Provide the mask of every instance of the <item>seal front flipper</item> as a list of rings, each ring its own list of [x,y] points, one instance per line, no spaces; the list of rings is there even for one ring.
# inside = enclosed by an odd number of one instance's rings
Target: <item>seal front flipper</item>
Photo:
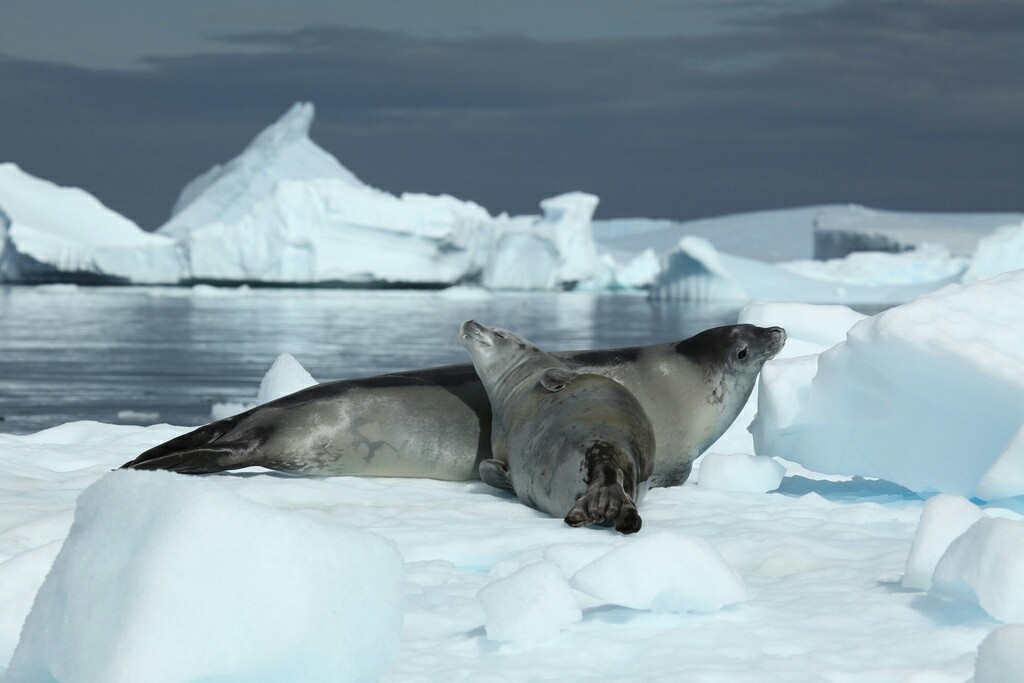
[[[546,369],[541,376],[540,383],[547,391],[555,393],[562,390],[578,376],[577,373],[565,368],[556,368]]]
[[[515,493],[511,480],[509,470],[507,464],[497,459],[488,459],[482,461],[479,466],[479,476],[484,482],[493,487]]]

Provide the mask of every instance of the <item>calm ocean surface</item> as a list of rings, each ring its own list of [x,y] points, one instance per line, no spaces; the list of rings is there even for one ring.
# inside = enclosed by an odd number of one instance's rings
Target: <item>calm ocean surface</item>
[[[469,360],[456,341],[457,324],[470,318],[516,330],[548,350],[596,348],[657,343],[686,337],[708,327],[735,322],[738,308],[647,301],[642,295],[598,293],[499,293],[485,299],[455,292],[303,289],[244,289],[57,286],[0,288],[0,432],[24,434],[76,420],[96,420],[110,423],[199,425],[210,420],[210,406],[216,402],[253,402],[263,376],[279,353],[291,353],[318,381],[355,377]]]

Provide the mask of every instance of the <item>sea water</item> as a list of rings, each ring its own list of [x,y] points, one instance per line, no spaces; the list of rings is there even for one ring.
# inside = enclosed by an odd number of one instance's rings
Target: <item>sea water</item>
[[[469,318],[515,330],[547,350],[602,348],[659,343],[684,338],[706,328],[735,322],[739,307],[648,301],[642,294],[569,292],[519,293],[460,289],[434,291],[177,287],[82,287],[60,285],[34,287],[0,286],[0,432],[26,434],[74,420],[94,420],[108,423],[197,425],[210,421],[212,404],[254,402],[261,378],[280,353],[291,353],[318,381],[367,376],[468,360],[455,338],[458,324]]]

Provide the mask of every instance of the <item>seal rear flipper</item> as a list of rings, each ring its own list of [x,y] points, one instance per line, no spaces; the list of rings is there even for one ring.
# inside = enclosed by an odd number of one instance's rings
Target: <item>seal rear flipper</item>
[[[493,487],[514,493],[509,471],[507,464],[497,459],[488,459],[482,461],[479,466],[479,476],[484,482]]]
[[[245,444],[224,443],[220,445],[183,451],[173,452],[146,458],[142,456],[121,466],[122,469],[127,468],[145,470],[165,470],[185,474],[201,474],[221,472],[261,464],[252,460],[247,455],[252,448]]]
[[[594,484],[577,501],[564,518],[565,523],[576,528],[592,524],[613,524],[616,530],[624,534],[630,534],[639,531],[642,525],[642,520],[634,502],[625,491],[619,482]]]
[[[231,417],[207,424],[146,450],[134,459],[122,465],[121,468],[151,469],[163,469],[159,467],[148,467],[146,463],[154,462],[170,455],[176,455],[191,451],[212,447],[213,442],[232,431],[242,419],[254,411],[250,410]]]

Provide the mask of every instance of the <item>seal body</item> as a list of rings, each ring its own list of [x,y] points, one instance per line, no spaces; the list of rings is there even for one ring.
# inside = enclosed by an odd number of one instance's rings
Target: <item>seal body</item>
[[[460,340],[468,351],[489,398],[492,409],[491,445],[494,458],[481,463],[480,474],[486,483],[512,491],[527,504],[576,526],[610,523],[623,533],[638,532],[642,522],[635,505],[647,488],[654,464],[655,437],[651,423],[639,402],[621,384],[600,375],[575,373],[568,366],[513,332],[468,321],[460,327]]]
[[[123,466],[140,469],[163,469],[192,474],[217,472],[256,466],[309,475],[405,476],[455,480],[476,479],[480,462],[494,457],[491,451],[491,407],[473,364],[459,364],[365,378],[321,383],[223,420],[207,424],[148,450]],[[747,400],[763,363],[782,348],[786,333],[780,328],[763,328],[750,325],[730,325],[707,330],[682,341],[645,346],[551,354],[576,373],[607,376],[626,387],[642,405],[653,425],[658,447],[651,486],[679,485],[687,479],[694,459],[728,428]]]

